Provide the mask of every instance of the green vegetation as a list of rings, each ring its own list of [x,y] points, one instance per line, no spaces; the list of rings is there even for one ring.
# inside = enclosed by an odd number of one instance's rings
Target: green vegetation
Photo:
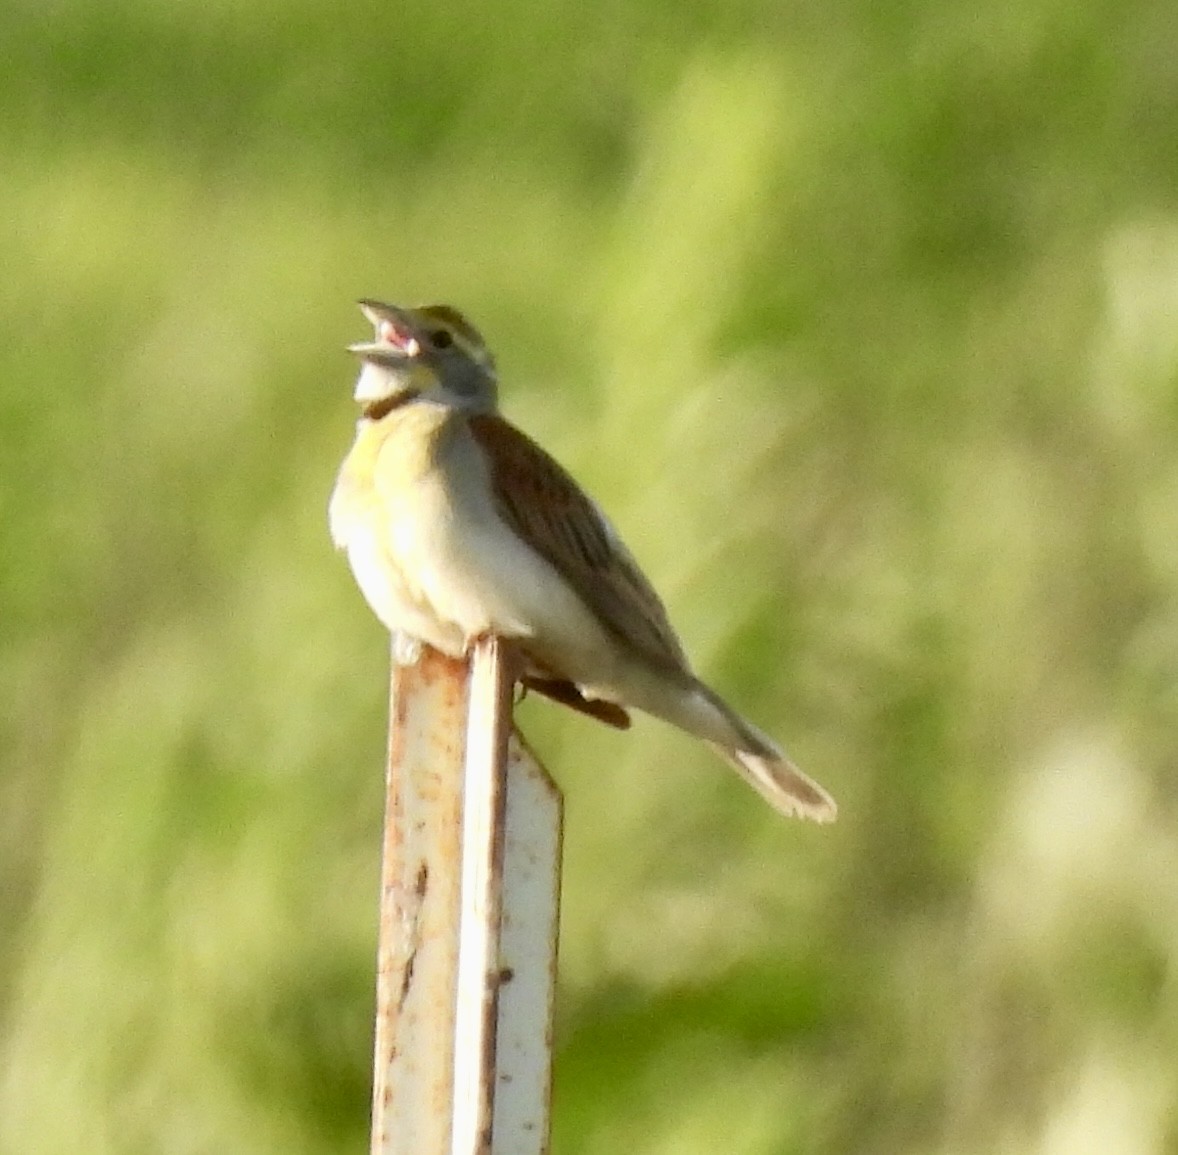
[[[705,750],[651,722],[623,736],[529,699],[520,722],[567,791],[567,827],[554,1155],[1106,1155],[1178,1151],[1178,72],[1173,2],[785,3],[775,1],[449,4],[16,2],[0,8],[0,364],[0,1152],[4,1155],[311,1155],[366,1150],[376,878],[386,700],[386,640],[325,537],[325,501],[351,434],[349,343],[366,333],[354,299],[449,300],[470,313],[498,352],[507,412],[564,460],[610,510],[661,589],[699,667],[837,795],[843,816],[825,831],[778,821]]]

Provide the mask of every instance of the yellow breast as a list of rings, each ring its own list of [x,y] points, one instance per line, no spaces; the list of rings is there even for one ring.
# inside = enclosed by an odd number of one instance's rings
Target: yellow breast
[[[347,545],[348,529],[358,517],[367,522],[372,517],[387,518],[393,507],[410,498],[414,490],[436,472],[440,452],[452,430],[454,413],[444,407],[419,401],[395,410],[377,422],[362,422],[351,450],[342,465],[332,503],[332,536],[340,546]]]
[[[337,547],[346,549],[357,581],[376,614],[391,630],[401,630],[448,653],[462,653],[463,636],[452,624],[438,616],[422,584],[423,559],[432,533],[447,526],[450,494],[443,453],[452,438],[462,433],[452,410],[417,400],[375,422],[361,422],[352,448],[341,468],[329,508],[330,531]]]

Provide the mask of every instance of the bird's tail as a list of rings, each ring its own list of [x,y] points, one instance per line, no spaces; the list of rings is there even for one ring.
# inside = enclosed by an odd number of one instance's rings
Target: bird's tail
[[[833,798],[821,785],[799,770],[771,739],[737,714],[717,695],[701,682],[697,681],[691,709],[693,726],[685,719],[679,723],[706,739],[773,808],[787,816],[806,818],[821,823],[833,822],[837,816],[837,806]]]
[[[732,750],[716,746],[717,750],[732,764],[737,771],[776,810],[786,816],[804,818],[820,823],[831,823],[837,818],[837,805],[832,797],[821,785],[801,771],[784,754],[771,758],[739,750]]]

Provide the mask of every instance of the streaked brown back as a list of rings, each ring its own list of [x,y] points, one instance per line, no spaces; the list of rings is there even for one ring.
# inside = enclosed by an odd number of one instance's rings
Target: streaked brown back
[[[505,523],[561,573],[607,630],[656,668],[675,673],[688,673],[687,659],[658,596],[608,522],[569,474],[535,442],[498,415],[480,415],[470,418],[471,432],[488,457],[498,510]]]

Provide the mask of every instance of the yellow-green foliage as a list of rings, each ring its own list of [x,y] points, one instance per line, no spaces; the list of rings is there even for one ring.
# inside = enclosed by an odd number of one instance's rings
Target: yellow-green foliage
[[[0,1151],[5,1155],[312,1155],[365,1150],[387,643],[325,537],[325,501],[352,429],[350,342],[366,334],[354,298],[454,302],[473,317],[498,352],[506,411],[562,458],[607,507],[662,590],[699,668],[838,796],[840,824],[821,830],[779,821],[705,751],[651,722],[624,736],[529,700],[520,719],[567,792],[555,1155],[981,1155],[1150,1155],[1178,1144],[1178,791],[1178,39],[1171,0],[785,3],[781,0],[374,4],[23,0],[0,6],[0,701]]]

